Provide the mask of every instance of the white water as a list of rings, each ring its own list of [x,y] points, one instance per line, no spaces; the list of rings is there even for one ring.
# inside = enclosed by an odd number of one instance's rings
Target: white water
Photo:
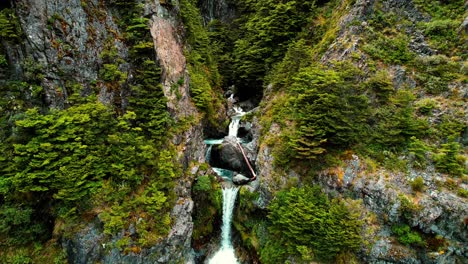
[[[224,139],[208,139],[204,140],[204,142],[208,147],[205,155],[205,159],[208,163],[211,157],[211,152],[213,145],[217,145],[222,144],[223,140]]]
[[[237,132],[238,132],[240,120],[242,116],[246,114],[247,113],[243,112],[242,108],[234,106],[233,108],[235,111],[235,115],[232,116],[231,122],[229,125],[229,131],[228,136],[232,136],[237,137]]]
[[[232,216],[236,198],[239,188],[235,187],[223,189],[223,221],[222,228],[221,247],[208,263],[211,264],[237,264],[238,262],[235,256],[234,249],[231,242],[231,228]]]
[[[210,264],[238,264],[231,241],[231,226],[233,210],[235,205],[235,202],[239,188],[235,187],[225,188],[222,190],[223,198],[223,218],[222,229],[221,244],[220,248],[208,262]],[[246,114],[240,107],[233,106],[235,113],[231,119],[228,136],[232,136],[237,137],[238,130],[241,117]],[[232,180],[232,171],[218,168],[213,168],[214,171],[221,177],[228,180]],[[209,145],[206,156],[208,162],[211,155],[211,149],[212,145],[222,143],[223,139],[217,140],[209,139],[211,140],[205,140],[205,144]]]

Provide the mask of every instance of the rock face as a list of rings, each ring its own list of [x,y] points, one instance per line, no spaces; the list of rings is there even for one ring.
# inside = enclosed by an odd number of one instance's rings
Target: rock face
[[[45,93],[45,100],[48,106],[54,108],[62,108],[66,106],[70,93],[77,92],[83,95],[91,94],[91,89],[98,89],[100,101],[107,104],[111,103],[125,107],[125,101],[122,101],[122,95],[126,91],[113,91],[104,83],[96,83],[100,67],[103,63],[100,55],[106,46],[116,46],[119,57],[125,59],[128,55],[128,48],[120,39],[121,33],[116,23],[112,10],[101,7],[101,1],[91,0],[84,6],[80,0],[58,1],[41,1],[19,0],[14,3],[25,34],[24,50],[12,52],[8,55],[14,62],[17,68],[24,72],[22,63],[26,61],[33,61],[42,71],[42,77],[40,81]],[[128,64],[123,63],[118,66],[120,70],[128,69]],[[80,91],[72,91],[72,87],[80,87]],[[99,12],[96,11],[99,6]]]
[[[199,5],[203,18],[205,25],[214,19],[218,19],[224,22],[228,22],[233,20],[236,16],[236,10],[237,10],[234,6],[234,1],[230,0],[203,0],[199,1]]]
[[[458,259],[466,258],[468,254],[465,247],[468,235],[465,226],[465,220],[468,209],[465,199],[439,189],[436,183],[441,175],[432,170],[424,172],[424,183],[427,188],[422,192],[418,194],[417,199],[411,198],[412,192],[409,183],[412,176],[423,174],[418,171],[411,170],[409,176],[402,173],[393,173],[389,176],[387,171],[380,171],[370,174],[366,172],[358,156],[353,155],[352,159],[348,160],[346,166],[327,170],[320,174],[316,181],[326,191],[335,195],[342,195],[346,192],[352,196],[363,200],[366,209],[373,212],[378,216],[384,218],[389,226],[408,222],[410,226],[428,234],[441,237],[450,242],[449,251],[442,256],[435,252],[426,252],[426,254],[433,256],[433,260],[427,259],[424,263],[439,263],[443,257],[449,263]],[[396,256],[400,256],[405,260],[401,263],[421,263],[421,256],[417,256],[417,252],[401,246],[392,245],[391,232],[388,227],[383,226],[380,230],[376,231],[371,252],[363,258],[370,262],[383,261],[403,261]]]
[[[193,227],[191,214],[193,207],[193,201],[181,198],[177,201],[176,205],[173,209],[171,215],[176,221],[168,237],[155,246],[148,249],[143,249],[138,253],[134,253],[122,254],[118,248],[110,248],[104,241],[104,236],[101,232],[96,223],[92,223],[75,235],[74,239],[65,241],[63,246],[67,251],[70,263],[82,264],[99,262],[102,263],[133,263],[137,264],[150,263],[171,263],[174,259],[185,260],[185,263],[193,263],[191,259],[191,237],[186,234],[191,234]],[[123,235],[123,233],[113,239],[112,243],[118,241]]]
[[[436,172],[433,166],[429,166],[423,170],[415,170],[409,167],[407,172],[396,173],[383,170],[370,172],[359,156],[352,155],[345,165],[322,171],[312,182],[321,186],[324,191],[335,197],[348,197],[362,201],[364,211],[377,218],[373,223],[366,223],[363,236],[368,246],[358,254],[364,263],[465,263],[468,257],[467,247],[467,226],[468,207],[465,198],[456,195],[442,186],[446,176]],[[341,3],[353,3],[342,7],[347,13],[338,21],[338,30],[336,38],[321,58],[321,63],[327,64],[331,61],[348,59],[353,55],[359,54],[359,59],[354,61],[356,66],[367,72],[367,55],[360,51],[359,47],[363,45],[362,34],[368,24],[367,20],[373,12],[377,1],[371,0],[341,1]],[[260,128],[257,122],[252,122],[254,125],[252,129],[254,142],[262,138],[263,142],[257,143],[259,149],[256,161],[259,183],[255,190],[260,194],[255,203],[259,209],[266,209],[275,192],[291,184],[301,186],[301,177],[289,168],[284,172],[278,173],[279,169],[275,167],[272,151],[276,135],[281,134],[281,126],[274,122],[268,123],[269,127]],[[420,22],[429,21],[430,17],[420,12],[412,0],[378,1],[384,12],[391,12],[412,22],[405,31],[410,38],[408,48],[418,56],[430,56],[438,53],[428,45],[422,32],[414,25]],[[406,222],[412,229],[422,233],[425,239],[438,239],[446,244],[445,251],[441,252],[433,248],[421,248],[402,245],[397,241],[390,227]],[[416,81],[412,78],[408,68],[400,65],[389,65],[389,71],[395,90],[404,87],[414,89]],[[411,181],[419,176],[423,177],[425,189],[421,192],[415,193],[410,186]],[[271,107],[268,103],[274,100],[275,94],[267,87],[264,93],[263,103]],[[459,30],[466,30],[466,19]],[[267,110],[261,107],[259,116]],[[410,157],[400,157],[405,160]],[[466,185],[461,187],[466,189]]]
[[[42,1],[21,0],[12,1],[22,25],[25,35],[25,42],[21,49],[6,47],[6,51],[19,77],[26,74],[24,62],[31,61],[41,69],[40,83],[44,90],[46,106],[52,108],[66,108],[72,92],[85,96],[97,90],[98,98],[101,102],[124,110],[129,93],[128,84],[132,79],[131,66],[127,61],[129,47],[124,43],[122,35],[116,22],[119,18],[114,14],[116,10],[107,1],[95,0]],[[102,233],[101,223],[97,218],[69,239],[64,239],[62,244],[68,253],[70,263],[171,263],[175,262],[191,263],[191,237],[193,229],[192,217],[193,203],[191,196],[191,186],[194,175],[181,175],[174,190],[178,198],[171,212],[173,225],[168,235],[155,246],[136,252],[125,253],[116,248],[109,247],[108,243],[118,241],[126,233],[135,233],[135,228],[131,226],[120,234],[114,235],[111,240]],[[144,7],[145,16],[150,18],[150,31],[153,38],[157,59],[163,71],[162,80],[164,94],[168,100],[167,105],[172,118],[177,121],[186,118],[200,119],[200,115],[190,99],[189,92],[190,79],[186,67],[186,61],[183,51],[183,26],[179,16],[178,1],[171,1],[172,5],[163,5],[158,1],[139,1]],[[191,162],[204,163],[203,129],[200,123],[190,126],[171,140],[179,150],[178,159],[185,172]],[[104,82],[97,81],[103,64],[102,52],[110,47],[114,48],[120,62],[117,69],[130,74],[120,90],[113,89]],[[172,87],[175,83],[179,83],[177,94]]]

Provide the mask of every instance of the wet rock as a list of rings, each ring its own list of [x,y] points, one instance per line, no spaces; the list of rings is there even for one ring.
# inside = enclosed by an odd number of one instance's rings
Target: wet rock
[[[246,100],[238,103],[239,108],[240,107],[246,112],[250,111],[255,108],[258,104],[258,102],[253,98]]]
[[[225,23],[228,23],[237,17],[237,15],[234,1],[230,0],[203,0],[198,2],[205,25],[214,19],[218,19]]]
[[[250,170],[239,147],[237,142],[237,138],[233,137],[226,137],[221,145],[213,146],[211,153],[211,157],[210,164],[215,167],[226,169],[238,172],[247,175],[251,176]],[[254,162],[250,161],[252,166]]]
[[[245,177],[245,176],[240,174],[236,174],[232,179],[233,183],[237,184],[238,185],[242,185],[247,183],[250,182],[250,178]]]

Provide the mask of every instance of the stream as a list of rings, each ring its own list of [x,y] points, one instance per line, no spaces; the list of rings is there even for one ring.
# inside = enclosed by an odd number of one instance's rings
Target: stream
[[[221,239],[221,244],[219,249],[208,262],[210,264],[236,264],[238,263],[232,243],[231,238],[232,217],[235,205],[236,198],[240,188],[232,184],[227,184],[222,188],[223,202],[222,220]],[[241,117],[246,114],[240,107],[234,106],[235,114],[231,117],[231,121],[229,125],[229,130],[228,137],[236,137],[238,141],[240,140],[237,136]],[[204,141],[207,144],[206,161],[210,163],[212,146],[223,143],[223,139],[209,139]],[[214,171],[227,182],[231,182],[234,172],[230,170],[212,167]]]

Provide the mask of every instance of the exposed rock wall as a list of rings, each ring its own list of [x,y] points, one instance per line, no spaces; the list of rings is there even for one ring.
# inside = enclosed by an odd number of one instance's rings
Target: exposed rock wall
[[[103,62],[100,55],[106,47],[115,47],[119,57],[124,61],[117,66],[121,72],[131,72],[131,65],[126,62],[129,48],[124,41],[111,8],[106,5],[107,1],[95,0],[86,1],[74,0],[61,1],[57,0],[46,1],[20,0],[14,2],[14,7],[20,19],[25,35],[24,44],[21,49],[7,47],[8,56],[13,61],[19,77],[24,74],[23,62],[30,60],[42,67],[41,85],[44,89],[46,106],[53,108],[66,108],[70,93],[74,92],[86,96],[97,90],[99,101],[109,105],[115,105],[124,109],[128,95],[128,82],[132,79],[131,73],[120,90],[111,89],[103,82],[97,81]],[[184,171],[188,171],[189,165],[204,162],[203,130],[199,121],[201,116],[191,101],[189,94],[190,79],[186,67],[186,60],[184,56],[184,27],[180,21],[178,1],[162,5],[160,1],[140,1],[144,6],[145,16],[151,18],[149,28],[154,41],[156,55],[163,72],[162,81],[164,93],[168,100],[168,108],[171,115],[176,121],[191,120],[188,128],[171,140],[178,150],[178,159]],[[178,198],[171,213],[173,225],[167,237],[151,248],[143,249],[139,252],[124,253],[116,248],[110,248],[97,218],[70,239],[63,239],[62,244],[67,251],[70,263],[191,263],[191,238],[193,227],[192,219],[193,203],[191,196],[191,186],[197,167],[186,175],[180,175],[175,191]],[[130,225],[129,230],[125,230],[113,237],[111,242],[115,242],[124,236],[124,232],[136,232]],[[177,83],[178,90],[176,94],[173,87]]]
[[[203,18],[205,24],[207,24],[214,19],[222,20],[220,21],[224,22],[230,22],[237,16],[236,12],[236,8],[234,6],[234,0],[199,0],[199,5]]]
[[[43,1],[19,0],[14,2],[25,36],[23,51],[17,50],[8,55],[15,61],[16,68],[21,68],[24,61],[29,60],[40,65],[43,76],[41,83],[45,93],[45,100],[48,106],[55,108],[63,108],[67,103],[71,87],[74,83],[83,88],[79,91],[74,91],[85,95],[90,94],[92,89],[99,89],[99,100],[107,104],[113,103],[117,100],[121,100],[123,91],[113,91],[103,83],[97,83],[99,69],[102,64],[100,55],[106,45],[112,45],[116,47],[120,57],[127,58],[128,49],[120,38],[121,32],[116,24],[111,10],[104,7],[103,2],[97,0],[85,1],[86,5],[79,0],[58,1],[60,0]],[[128,65],[120,64],[120,70],[128,69]],[[126,105],[123,101],[117,105]]]

